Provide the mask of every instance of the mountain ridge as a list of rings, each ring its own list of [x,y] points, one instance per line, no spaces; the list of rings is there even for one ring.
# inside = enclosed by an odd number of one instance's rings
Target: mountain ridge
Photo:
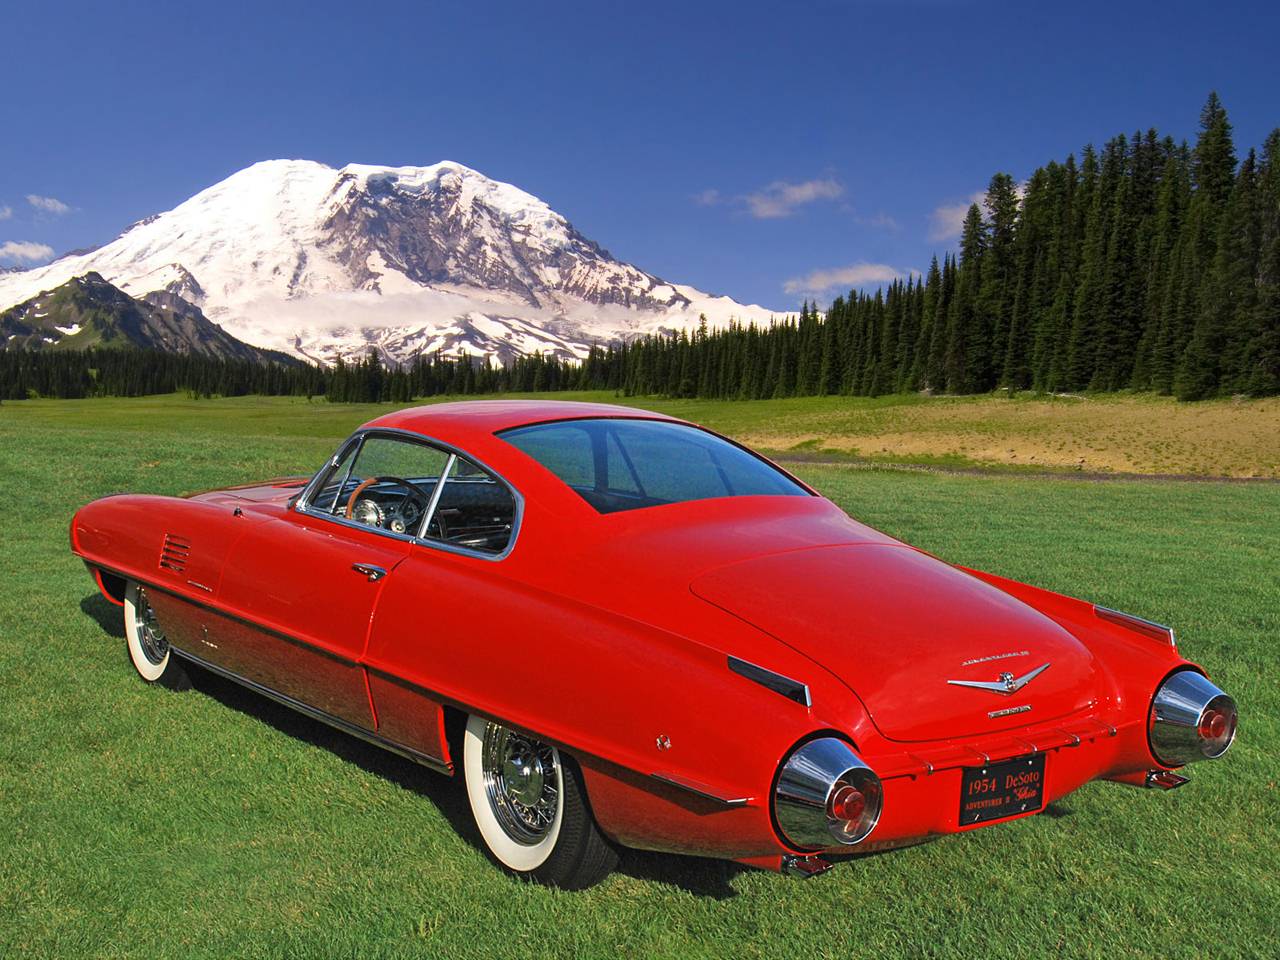
[[[713,328],[732,321],[768,323],[774,312],[674,283],[616,259],[538,197],[449,160],[419,168],[348,164],[338,169],[307,160],[269,160],[250,165],[165,212],[139,220],[111,242],[89,252],[0,277],[0,309],[93,270],[133,297],[163,290],[180,296],[241,340],[323,363],[375,350],[386,363],[403,363],[419,352],[487,356],[503,361],[535,351],[566,358],[582,358],[593,343],[615,342],[648,333],[695,329],[704,314]]]
[[[205,318],[199,309],[170,291],[155,291],[138,298],[131,297],[92,271],[0,312],[0,348],[55,350],[98,348],[130,348],[199,355],[212,358],[260,362],[301,363],[293,356],[248,345]]]

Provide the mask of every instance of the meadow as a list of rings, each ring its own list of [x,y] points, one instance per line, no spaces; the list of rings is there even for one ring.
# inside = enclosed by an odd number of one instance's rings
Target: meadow
[[[379,408],[260,398],[208,401],[162,398],[0,404],[0,492],[7,507],[0,567],[0,956],[511,957],[1069,956],[1273,957],[1280,953],[1280,802],[1274,758],[1280,745],[1280,483],[1200,481],[1107,482],[1009,468],[1010,437],[1070,451],[1045,468],[1067,470],[1091,449],[1129,451],[1115,472],[1277,476],[1280,406],[1248,403],[1234,420],[1230,401],[1185,407],[1158,400],[792,401],[651,403],[788,456],[817,455],[788,465],[858,518],[955,562],[982,568],[1176,625],[1182,650],[1238,699],[1243,717],[1239,741],[1224,761],[1193,766],[1188,786],[1171,794],[1092,783],[1036,817],[846,864],[805,883],[716,861],[624,851],[619,872],[589,892],[561,893],[507,879],[481,853],[462,794],[453,782],[204,675],[184,694],[145,686],[127,664],[118,609],[103,601],[67,545],[67,525],[76,506],[112,491],[176,493],[313,470],[341,438]],[[900,468],[889,461],[1003,468],[986,474]],[[944,438],[924,451],[902,450],[896,438],[930,434]]]

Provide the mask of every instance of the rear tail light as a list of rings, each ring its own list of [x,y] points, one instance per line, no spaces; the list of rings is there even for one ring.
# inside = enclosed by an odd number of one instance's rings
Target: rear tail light
[[[792,752],[781,767],[774,795],[774,813],[779,828],[786,840],[797,848],[824,848],[858,843],[871,833],[880,817],[883,804],[883,793],[880,779],[854,752],[847,743],[833,736],[810,740]]]
[[[1172,674],[1157,690],[1151,706],[1148,728],[1151,750],[1156,759],[1167,766],[1179,766],[1202,759],[1216,759],[1225,753],[1235,738],[1238,720],[1237,708],[1234,700],[1197,671],[1188,669]]]

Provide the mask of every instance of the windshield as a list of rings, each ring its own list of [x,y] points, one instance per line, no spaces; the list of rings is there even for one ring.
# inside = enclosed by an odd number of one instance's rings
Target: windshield
[[[556,474],[599,512],[607,513],[702,499],[751,495],[808,496],[807,490],[773,466],[748,451],[703,430],[683,424],[662,421],[600,418],[546,423],[504,430],[498,435]]]

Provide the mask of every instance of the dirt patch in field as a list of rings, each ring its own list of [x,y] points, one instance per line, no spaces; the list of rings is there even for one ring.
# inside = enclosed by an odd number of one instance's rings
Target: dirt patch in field
[[[1241,477],[1280,477],[1280,399],[1183,404],[1155,398],[1128,399],[931,401],[844,416],[837,410],[760,424],[745,441],[775,451],[829,452],[890,461],[1023,466],[1088,472]]]

